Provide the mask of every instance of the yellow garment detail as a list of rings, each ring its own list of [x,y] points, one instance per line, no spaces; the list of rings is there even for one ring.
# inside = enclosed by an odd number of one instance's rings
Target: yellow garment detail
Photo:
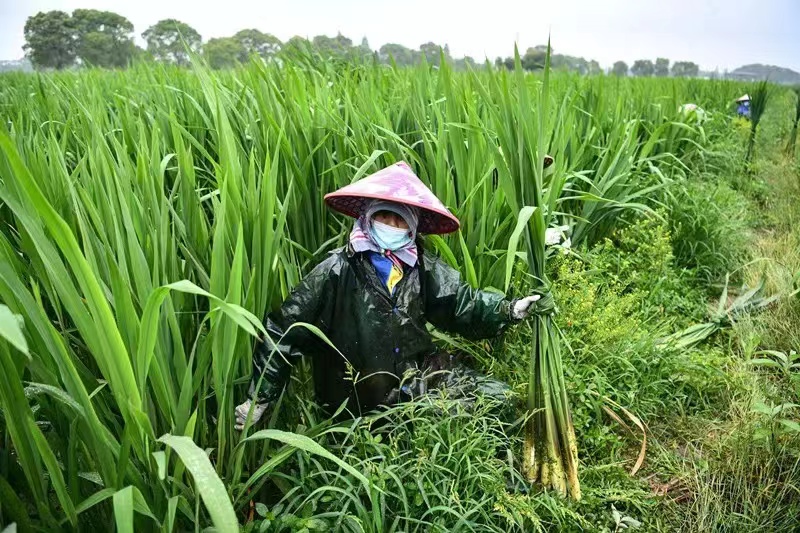
[[[403,272],[402,268],[394,264],[389,274],[387,281],[387,287],[390,294],[394,294],[393,293],[394,288],[397,284],[403,277]]]

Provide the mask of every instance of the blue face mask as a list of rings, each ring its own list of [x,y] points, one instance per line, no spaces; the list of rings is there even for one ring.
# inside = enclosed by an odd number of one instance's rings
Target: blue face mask
[[[395,251],[403,247],[411,242],[410,230],[406,229],[398,228],[373,220],[371,227],[372,237],[379,246],[385,250]]]

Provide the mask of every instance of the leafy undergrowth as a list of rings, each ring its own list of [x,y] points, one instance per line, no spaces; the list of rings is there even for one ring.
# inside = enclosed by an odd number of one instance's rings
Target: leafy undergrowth
[[[568,345],[564,363],[581,458],[582,501],[573,503],[529,487],[518,475],[522,420],[513,418],[525,391],[530,333],[523,325],[494,343],[474,343],[448,338],[446,348],[470,354],[476,366],[511,385],[512,392],[504,406],[479,397],[469,406],[441,394],[337,427],[326,436],[326,447],[372,480],[376,488],[368,495],[353,477],[330,464],[301,453],[274,473],[270,482],[253,495],[248,531],[346,530],[419,531],[618,531],[632,527],[652,531],[794,531],[800,511],[800,430],[794,405],[800,402],[800,320],[800,303],[796,297],[783,298],[760,314],[743,319],[694,348],[682,351],[657,345],[659,338],[705,319],[721,293],[727,273],[736,272],[731,281],[752,287],[763,277],[767,294],[788,294],[797,287],[800,262],[797,202],[786,200],[799,197],[797,170],[784,162],[765,161],[757,177],[769,185],[767,191],[740,188],[740,175],[710,180],[695,177],[674,187],[675,203],[639,220],[592,247],[555,258],[550,264],[559,303],[558,324]],[[316,419],[313,404],[300,409],[299,418],[306,424]]]

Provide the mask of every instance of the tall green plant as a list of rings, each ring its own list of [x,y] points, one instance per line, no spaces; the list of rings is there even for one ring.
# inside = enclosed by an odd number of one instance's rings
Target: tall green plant
[[[748,165],[751,163],[754,151],[756,138],[757,129],[765,110],[771,95],[771,88],[768,81],[765,80],[754,85],[750,92],[750,116],[751,124],[745,161]]]
[[[787,156],[793,157],[797,141],[798,127],[800,123],[800,87],[794,87],[793,91],[795,94],[795,114],[793,121],[792,128],[787,143],[786,150]]]

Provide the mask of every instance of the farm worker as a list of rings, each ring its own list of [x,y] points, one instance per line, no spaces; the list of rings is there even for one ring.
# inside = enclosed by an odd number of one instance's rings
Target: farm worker
[[[737,104],[737,115],[746,118],[750,119],[750,98],[747,93],[736,100]]]
[[[310,355],[316,400],[333,411],[346,401],[349,412],[358,415],[382,405],[391,405],[443,386],[456,392],[467,387],[500,398],[508,387],[455,363],[450,355],[437,353],[425,323],[473,339],[494,337],[533,312],[552,312],[552,298],[541,299],[539,293],[511,301],[496,293],[473,289],[461,280],[458,272],[432,253],[424,250],[418,234],[444,234],[458,230],[459,222],[403,161],[399,162],[325,196],[327,206],[356,219],[346,246],[334,251],[302,280],[277,312],[268,316],[264,324],[269,336],[257,341],[253,357],[253,371],[248,400],[236,407],[236,427],[241,430],[249,415],[253,423],[262,416],[268,404],[278,398],[288,381],[292,364],[304,354]],[[291,325],[300,322],[316,325],[336,347],[336,351],[304,327]]]

